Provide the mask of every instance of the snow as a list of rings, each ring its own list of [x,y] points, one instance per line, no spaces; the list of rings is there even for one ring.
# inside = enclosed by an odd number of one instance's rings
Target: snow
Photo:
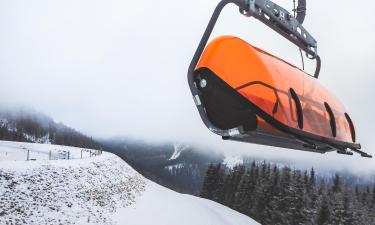
[[[178,158],[182,152],[188,148],[187,146],[179,143],[175,143],[174,146],[174,152],[170,158],[169,160],[173,160]]]
[[[35,136],[24,133],[23,134],[24,138],[25,138],[30,141],[36,143],[51,144],[50,140],[50,136],[49,133],[44,136],[40,138],[36,138]]]
[[[179,163],[174,165],[164,167],[170,171],[173,171],[175,169],[179,169],[184,167],[186,165],[183,163]]]
[[[223,163],[224,164],[229,168],[232,168],[237,165],[242,164],[243,164],[243,157],[238,155],[234,155],[226,154]]]
[[[150,183],[146,188],[145,193],[137,199],[137,203],[125,209],[121,209],[116,212],[113,220],[119,224],[144,225],[228,225],[254,225],[258,223],[246,216],[224,206],[209,200],[203,199],[188,195],[177,193],[154,183]]]
[[[82,158],[90,157],[90,154],[98,152],[94,150],[79,148],[57,145],[44,144],[28,143],[20,142],[0,141],[0,161],[7,161],[11,160],[24,161],[27,159],[28,150],[29,152],[29,159],[38,160],[48,160],[49,158],[54,159],[67,159],[69,154],[69,159],[76,159],[81,158],[81,151],[82,153]]]
[[[118,157],[112,154],[104,152],[101,156],[84,158],[76,157],[70,160],[49,160],[23,161],[6,160],[0,161],[0,224],[81,224],[126,225],[183,225],[187,224],[206,225],[212,224],[219,225],[251,225],[257,223],[248,217],[212,201],[178,193],[163,187],[146,179]],[[45,153],[54,148],[59,148],[72,152],[73,157],[80,153],[80,149],[72,147],[12,142],[0,142],[0,149],[8,151],[22,151],[23,147],[30,149],[34,152]]]
[[[124,208],[134,203],[136,198],[143,192],[147,181],[118,157],[108,153],[104,153],[100,156],[83,159],[61,160],[17,161],[4,161],[0,163],[0,224],[45,224],[113,224],[111,216],[117,208]]]

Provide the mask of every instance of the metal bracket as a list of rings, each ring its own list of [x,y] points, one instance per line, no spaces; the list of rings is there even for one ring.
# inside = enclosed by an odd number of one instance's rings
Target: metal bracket
[[[353,152],[349,151],[345,149],[343,150],[337,150],[338,155],[339,154],[346,155],[353,155]]]
[[[361,157],[370,158],[374,157],[373,156],[368,154],[365,152],[361,151],[357,149],[352,148],[351,150],[350,148],[350,150],[355,152],[361,155]]]
[[[305,51],[308,58],[313,59],[317,58],[317,42],[309,32],[304,28],[300,22],[295,18],[285,9],[273,2],[269,0],[247,0],[248,8],[240,8],[241,13],[246,16],[251,16],[259,20],[292,42],[300,48]]]

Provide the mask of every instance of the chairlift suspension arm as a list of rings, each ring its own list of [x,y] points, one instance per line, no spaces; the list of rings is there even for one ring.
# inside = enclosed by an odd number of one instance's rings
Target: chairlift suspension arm
[[[297,15],[296,16],[296,20],[301,24],[303,24],[306,14],[306,0],[298,0],[298,5],[296,11]]]
[[[318,78],[320,70],[321,62],[320,58],[317,53],[317,42],[302,25],[299,21],[303,22],[305,15],[305,6],[306,8],[305,0],[299,0],[299,2],[302,6],[299,5],[297,9],[297,17],[295,18],[285,9],[269,0],[221,0],[215,9],[213,14],[201,40],[189,67],[189,74],[193,74],[196,66],[207,43],[220,14],[223,9],[227,4],[232,3],[238,6],[241,13],[242,14],[249,17],[251,16],[259,20],[272,29],[293,43],[305,52],[309,59],[316,59],[316,70],[314,74],[314,78]],[[189,76],[189,83],[193,84],[192,76]]]

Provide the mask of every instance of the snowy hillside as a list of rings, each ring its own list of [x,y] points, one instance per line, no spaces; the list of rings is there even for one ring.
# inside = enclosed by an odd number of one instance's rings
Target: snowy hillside
[[[80,149],[60,146],[66,151],[72,152],[73,160],[54,160],[38,159],[34,161],[24,161],[22,157],[17,161],[13,158],[6,160],[4,155],[0,164],[0,224],[102,224],[153,225],[168,225],[203,224],[227,225],[258,224],[248,217],[211,201],[187,195],[180,194],[160,186],[148,180],[139,174],[118,157],[112,154],[106,153],[96,157],[80,158]],[[25,144],[24,148],[31,148],[34,152],[38,151],[42,154],[58,147],[53,145],[47,145]],[[10,150],[21,151],[18,147],[21,143],[0,142],[0,150],[11,155]]]

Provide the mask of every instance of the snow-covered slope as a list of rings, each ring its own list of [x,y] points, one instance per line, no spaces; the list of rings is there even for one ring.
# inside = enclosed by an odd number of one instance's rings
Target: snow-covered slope
[[[125,209],[121,209],[116,212],[113,219],[119,224],[144,225],[251,225],[259,224],[248,217],[224,206],[212,201],[191,196],[177,193],[154,183],[149,183],[146,188],[146,190],[137,200],[136,204],[134,204]]]
[[[180,194],[160,186],[144,178],[118,157],[109,153],[103,153],[101,156],[81,159],[65,160],[8,161],[0,161],[0,224],[115,224],[138,225],[183,225],[187,224],[204,225],[243,225],[258,224],[250,218],[214,202],[187,195]],[[17,143],[7,143],[8,147],[4,147],[0,141],[0,148],[9,150],[9,145],[17,145]],[[52,145],[43,145],[44,150],[57,147]],[[64,147],[71,151],[77,151],[73,148]]]
[[[173,160],[178,158],[181,154],[181,153],[187,149],[188,149],[188,146],[178,143],[174,143],[174,152],[169,160]]]

